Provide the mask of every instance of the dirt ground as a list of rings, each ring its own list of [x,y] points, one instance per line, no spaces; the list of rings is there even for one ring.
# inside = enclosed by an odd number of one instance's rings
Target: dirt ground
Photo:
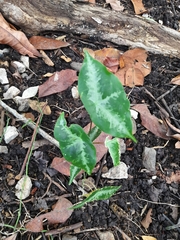
[[[135,136],[138,142],[129,144],[128,140],[125,140],[127,150],[122,154],[121,159],[128,167],[128,178],[117,180],[102,178],[100,171],[92,175],[98,187],[109,186],[121,186],[120,190],[108,200],[89,203],[82,208],[75,210],[71,216],[65,223],[49,226],[44,222],[45,229],[51,230],[62,228],[61,232],[47,236],[43,233],[34,233],[23,231],[18,231],[17,239],[55,239],[61,239],[65,231],[81,240],[93,240],[100,239],[96,231],[101,230],[112,231],[115,240],[132,239],[140,239],[144,235],[151,236],[158,240],[173,240],[180,239],[180,228],[176,225],[180,217],[179,211],[180,201],[179,184],[174,182],[168,184],[166,178],[180,169],[180,150],[175,148],[176,139],[168,141],[158,137],[142,126],[140,116],[136,121],[137,129]],[[62,156],[58,148],[50,143],[35,149],[40,153],[39,158],[34,155],[34,150],[30,160],[28,174],[32,180],[34,192],[27,199],[23,200],[22,210],[18,227],[23,228],[25,223],[30,219],[40,214],[51,210],[60,195],[69,194],[68,198],[73,204],[78,202],[82,193],[75,184],[68,185],[69,178],[51,168],[53,158]],[[10,118],[9,125],[15,125],[20,135],[7,145],[3,140],[1,144],[8,147],[8,153],[0,155],[0,239],[4,239],[14,232],[14,228],[4,227],[4,223],[14,227],[18,215],[19,203],[15,195],[15,187],[16,181],[10,183],[7,181],[10,175],[15,176],[19,173],[27,151],[21,144],[25,141],[31,141],[33,130],[27,126],[23,127],[23,123],[18,121],[6,111],[4,121]],[[180,60],[173,58],[148,53],[148,60],[152,63],[152,72],[147,76],[143,87],[125,88],[131,104],[147,103],[151,113],[160,118],[159,110],[153,99],[145,92],[144,88],[151,92],[156,99],[173,87],[170,83],[171,79],[180,73]],[[84,127],[91,121],[82,104],[80,99],[73,99],[71,92],[72,86],[61,93],[51,95],[40,99],[42,101],[48,101],[52,111],[51,115],[43,116],[41,128],[53,137],[53,129],[60,112],[64,111],[68,124],[76,123]],[[13,76],[14,71],[13,67],[8,67],[7,72],[10,84],[19,88],[21,91],[31,86],[37,86],[46,81],[42,76],[48,72],[53,72],[71,68],[71,65],[60,58],[60,51],[46,51],[54,63],[53,67],[48,66],[40,59],[30,59],[30,67],[34,74],[27,80],[26,78],[18,79]],[[180,2],[175,0],[143,1],[151,16],[156,21],[162,21],[164,25],[179,30],[180,18]],[[75,62],[82,63],[83,59],[81,54],[84,47],[95,49],[101,49],[110,45],[118,50],[127,51],[127,47],[114,45],[111,43],[103,42],[99,39],[85,39],[81,36],[73,36],[69,33],[65,39],[72,45],[63,49],[64,54]],[[180,113],[179,107],[180,99],[180,89],[178,85],[174,90],[169,92],[164,98],[168,106],[174,114],[175,122],[179,123]],[[145,171],[143,163],[143,152],[145,147],[154,148],[156,152],[156,172]],[[10,52],[0,56],[1,60],[10,62],[15,60],[19,61],[20,55],[10,48]],[[152,209],[151,222],[146,230],[141,224],[149,209]],[[134,14],[131,1],[122,1],[125,11]],[[109,154],[107,154],[101,170],[105,168],[112,168],[112,163]],[[124,210],[127,215],[120,215],[118,210],[110,208],[113,203]],[[13,100],[5,100],[6,104],[17,110],[17,107]],[[46,36],[54,37],[65,34],[60,32],[53,33],[49,32]],[[79,231],[71,230],[70,226],[80,223]],[[39,114],[31,110],[37,120]],[[63,193],[59,185],[67,190]],[[0,50],[8,46],[1,45]],[[27,69],[27,73],[30,77],[31,72]],[[168,231],[167,226],[174,226]],[[43,139],[39,134],[37,140]],[[123,231],[129,238],[125,237],[122,233]],[[161,105],[165,107],[160,99]],[[76,81],[73,86],[77,85]]]

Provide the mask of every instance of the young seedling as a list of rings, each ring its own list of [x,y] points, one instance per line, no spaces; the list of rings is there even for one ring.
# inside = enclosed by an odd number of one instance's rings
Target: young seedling
[[[129,138],[136,142],[135,138],[132,134],[132,124],[130,112],[130,104],[122,85],[116,76],[107,70],[105,66],[98,61],[94,59],[86,52],[82,67],[79,74],[78,83],[78,89],[82,103],[89,114],[92,121],[96,126],[87,135],[79,125],[73,124],[68,127],[63,113],[61,114],[56,123],[54,130],[54,137],[58,140],[61,151],[65,159],[71,163],[70,172],[70,185],[78,173],[83,170],[90,176],[96,164],[96,152],[93,141],[102,131],[114,137],[112,140],[106,139],[105,141],[105,145],[109,150],[112,159],[115,166],[120,163],[120,150],[118,138]],[[113,195],[120,187],[111,186],[95,190],[88,194],[87,198],[80,203],[74,206],[74,208],[82,207],[87,202],[106,199]]]

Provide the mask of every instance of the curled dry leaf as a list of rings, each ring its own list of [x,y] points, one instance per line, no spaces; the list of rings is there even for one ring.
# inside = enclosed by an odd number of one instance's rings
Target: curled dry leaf
[[[147,12],[147,11],[144,7],[143,2],[142,4],[142,0],[131,0],[131,1],[133,4],[135,12],[137,15],[140,14]]]
[[[50,38],[42,37],[44,36],[32,36],[29,40],[32,45],[37,49],[42,50],[51,50],[59,48],[66,47],[70,45],[68,42],[65,42],[63,41]]]
[[[11,24],[10,26],[3,17],[1,13],[0,16],[0,20],[1,24],[0,29],[0,44],[6,44],[10,46],[23,55],[29,55],[29,57],[41,57],[41,55],[37,50],[28,40],[24,33],[20,31],[17,31],[14,27],[13,29]]]
[[[141,222],[142,226],[146,229],[148,229],[150,224],[151,222],[152,224],[152,217],[151,219],[152,212],[152,208],[150,208],[147,213],[145,217]]]
[[[157,240],[157,239],[151,236],[147,236],[145,235],[140,237],[144,240]]]
[[[173,84],[180,85],[180,75],[179,75],[175,77],[171,80],[172,85]]]
[[[132,108],[140,113],[141,121],[142,121],[141,124],[150,131],[157,136],[164,139],[168,140],[171,138],[166,135],[166,127],[163,122],[162,124],[161,124],[158,119],[158,118],[151,114],[149,110],[145,104],[137,104],[132,107]]]
[[[26,226],[25,226],[28,231],[35,232],[41,232],[43,229],[43,220],[46,219],[47,219],[49,225],[60,223],[64,223],[71,215],[73,211],[74,210],[70,209],[72,207],[72,203],[68,200],[66,198],[60,197],[53,210],[52,211],[41,215],[37,217],[36,217],[26,224]]]
[[[51,110],[49,104],[48,106],[46,102],[39,102],[35,100],[29,100],[28,102],[30,107],[32,107],[30,108],[40,113],[43,111],[43,114],[48,115],[52,114],[51,113]]]
[[[170,177],[166,177],[166,180],[168,184],[171,184],[172,182],[176,183],[180,183],[180,170],[176,170],[175,172],[172,172]]]
[[[55,72],[45,83],[39,86],[39,97],[42,97],[50,95],[55,93],[64,91],[65,90],[74,83],[78,79],[77,76],[77,72],[73,70],[69,69],[67,69],[59,72]]]

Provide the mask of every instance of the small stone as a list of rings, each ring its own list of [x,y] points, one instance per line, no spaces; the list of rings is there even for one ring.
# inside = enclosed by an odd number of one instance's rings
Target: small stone
[[[2,153],[7,154],[8,152],[8,148],[5,146],[0,146],[0,153]]]
[[[100,231],[96,231],[97,234],[100,240],[108,240],[106,239],[111,240],[115,240],[113,233],[109,231],[103,231],[105,232]]]
[[[6,84],[8,85],[5,85],[4,89],[7,90],[9,87],[8,82],[9,84],[9,81],[7,77],[7,73],[5,68],[0,68],[0,82],[2,85]]]
[[[18,70],[19,73],[22,73],[26,71],[26,68],[24,64],[20,62],[16,61],[13,61],[13,62],[16,66]]]
[[[150,148],[146,147],[144,149],[143,155],[142,153],[143,163],[144,167],[148,170],[154,172],[156,171],[156,166],[155,168],[156,162],[156,150],[154,148]]]
[[[73,86],[71,90],[72,97],[75,99],[79,99],[79,95],[78,88],[75,86]]]
[[[4,128],[4,139],[6,143],[7,144],[18,136],[18,132],[16,128],[17,127],[12,126],[8,126]]]
[[[20,90],[14,86],[11,86],[3,95],[4,99],[11,99],[18,95],[20,92]]]
[[[121,163],[117,166],[110,168],[108,172],[103,174],[102,173],[102,177],[112,179],[127,179],[128,177],[128,172],[127,174],[128,169],[125,163],[123,162],[119,162]]]
[[[74,236],[68,234],[64,234],[62,238],[62,240],[77,240],[77,238],[78,237]]]
[[[14,101],[18,106],[18,110],[21,112],[26,112],[29,108],[29,102],[28,101],[30,100],[26,99],[25,99],[19,96],[17,96],[13,99]]]
[[[28,69],[29,69],[29,57],[27,56],[21,56],[20,59],[25,67]]]

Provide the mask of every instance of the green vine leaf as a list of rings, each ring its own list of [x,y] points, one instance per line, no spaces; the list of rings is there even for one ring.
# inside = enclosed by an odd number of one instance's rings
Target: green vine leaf
[[[113,162],[113,165],[116,166],[120,164],[120,156],[121,156],[120,152],[120,148],[119,139],[117,138],[110,139],[107,137],[106,136],[105,145],[108,149]]]
[[[81,170],[80,168],[73,165],[71,165],[70,168],[70,174],[69,185],[71,185],[74,179],[78,174]]]
[[[106,67],[98,61],[94,59],[85,51],[85,58],[83,62],[83,65],[80,71],[78,81],[78,90],[80,94],[80,97],[85,107],[91,118],[92,122],[101,130],[115,137],[122,138],[129,138],[136,142],[135,138],[132,134],[132,124],[130,112],[130,105],[129,101],[126,96],[123,86],[115,75],[108,71]]]
[[[81,202],[73,206],[71,209],[75,209],[80,208],[86,203],[99,200],[105,200],[110,198],[120,187],[121,186],[109,186],[105,187],[102,188],[98,189],[97,189],[93,191],[89,194],[88,195],[86,199],[85,199]]]
[[[56,139],[59,143],[60,145],[60,149],[64,158],[75,166],[82,169],[90,175],[96,163],[96,150],[94,146],[89,137],[79,125],[75,124],[70,125],[70,127],[67,127],[67,125],[66,121],[64,117],[64,113],[61,113],[61,114],[57,121],[55,125],[54,131],[54,135]]]

